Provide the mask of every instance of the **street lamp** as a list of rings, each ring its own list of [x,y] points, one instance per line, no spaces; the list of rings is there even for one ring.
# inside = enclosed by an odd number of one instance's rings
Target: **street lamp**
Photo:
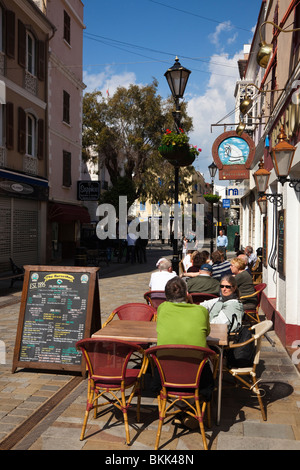
[[[191,72],[180,64],[178,57],[176,57],[174,65],[168,69],[164,75],[166,78],[171,92],[175,102],[176,111],[172,113],[175,123],[177,133],[180,133],[179,129],[180,125],[181,115],[181,111],[179,101],[179,99],[183,97],[189,76]],[[178,211],[178,201],[179,169],[178,162],[174,160],[175,180],[174,209],[174,228],[175,228],[177,209]],[[174,229],[173,257],[172,264],[173,262],[173,268],[178,274],[179,270],[178,243],[178,239]]]
[[[217,171],[217,167],[215,163],[213,161],[208,167],[211,179],[211,181],[212,195],[214,192],[214,179]],[[211,255],[213,251],[213,201],[211,204],[211,233],[210,250]]]

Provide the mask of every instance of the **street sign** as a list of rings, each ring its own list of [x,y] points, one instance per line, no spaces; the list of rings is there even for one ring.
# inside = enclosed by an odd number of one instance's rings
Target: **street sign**
[[[228,199],[224,199],[222,200],[223,206],[223,208],[230,208],[230,201],[232,200]]]

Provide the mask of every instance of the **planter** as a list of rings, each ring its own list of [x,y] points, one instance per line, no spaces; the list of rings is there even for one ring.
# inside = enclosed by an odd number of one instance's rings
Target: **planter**
[[[183,157],[182,157],[177,160],[168,160],[169,162],[170,163],[175,166],[184,167],[192,165],[196,157],[194,153],[190,152],[188,154]]]
[[[212,194],[204,194],[203,196],[206,201],[213,204],[218,202],[220,200],[220,196]]]
[[[159,151],[162,157],[167,159],[168,161],[173,162],[174,160],[181,161],[189,157],[190,152],[190,148],[188,144],[185,144],[181,145],[163,145],[158,148]]]

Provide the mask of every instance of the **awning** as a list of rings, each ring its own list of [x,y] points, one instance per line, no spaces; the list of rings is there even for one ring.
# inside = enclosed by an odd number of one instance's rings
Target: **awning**
[[[82,223],[90,223],[90,216],[88,211],[85,207],[65,204],[54,203],[50,203],[48,210],[48,217],[50,221],[55,222],[64,223],[68,223],[73,221],[78,220]]]

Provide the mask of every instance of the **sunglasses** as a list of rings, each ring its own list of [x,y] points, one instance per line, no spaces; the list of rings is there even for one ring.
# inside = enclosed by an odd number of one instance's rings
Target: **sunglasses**
[[[224,288],[228,289],[232,289],[233,287],[229,285],[220,285],[221,290],[222,289]]]

